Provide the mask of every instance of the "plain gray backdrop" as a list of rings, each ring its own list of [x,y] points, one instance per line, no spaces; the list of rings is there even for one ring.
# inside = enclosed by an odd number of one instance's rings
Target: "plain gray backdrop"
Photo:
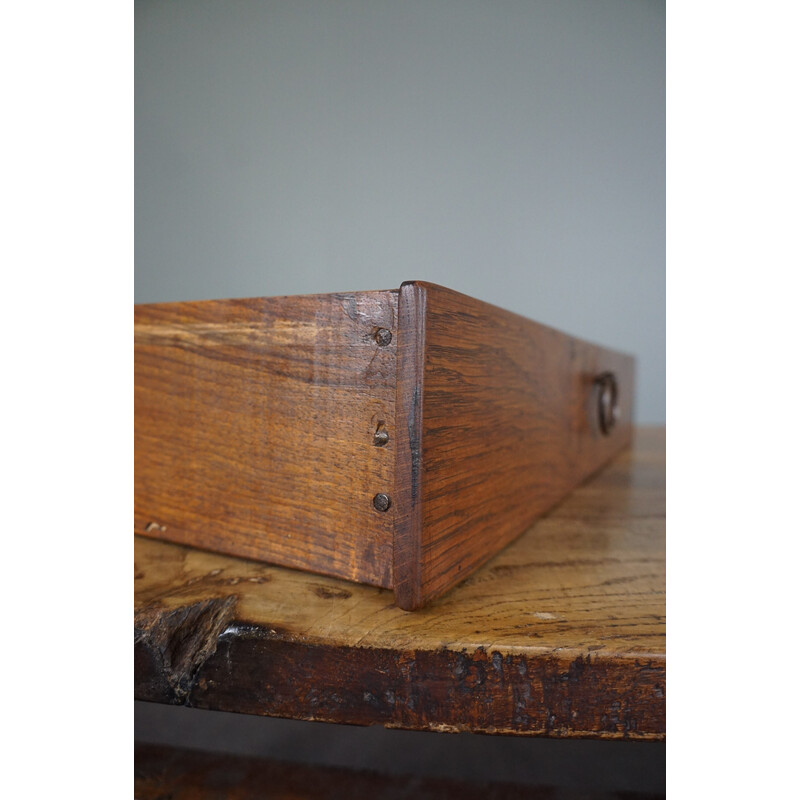
[[[136,3],[136,303],[395,288],[405,279],[430,280],[637,357],[636,421],[661,424],[665,418],[665,7],[654,0],[494,0],[233,0],[142,0]]]

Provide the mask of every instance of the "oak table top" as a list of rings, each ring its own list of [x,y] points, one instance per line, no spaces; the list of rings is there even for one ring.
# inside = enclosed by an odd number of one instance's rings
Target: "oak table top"
[[[393,592],[135,536],[135,695],[136,699],[253,714],[428,730],[655,740],[665,737],[665,429],[638,428],[632,449],[622,454],[466,580],[422,610],[407,613],[394,606]]]

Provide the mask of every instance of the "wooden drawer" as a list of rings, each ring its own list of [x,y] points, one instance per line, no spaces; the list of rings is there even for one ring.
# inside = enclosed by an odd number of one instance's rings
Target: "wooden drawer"
[[[397,605],[414,610],[463,579],[630,442],[634,359],[581,341],[511,313],[433,284],[413,281],[396,290],[323,295],[142,305],[135,307],[135,532],[157,538],[394,589]]]

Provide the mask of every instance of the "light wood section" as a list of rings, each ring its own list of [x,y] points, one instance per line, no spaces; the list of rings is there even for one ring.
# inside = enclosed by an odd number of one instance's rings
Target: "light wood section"
[[[397,608],[392,592],[142,538],[136,538],[137,697],[247,713],[437,730],[465,730],[534,735],[659,739],[665,732],[665,458],[663,429],[637,430],[632,451],[627,451],[456,588],[412,615]]]

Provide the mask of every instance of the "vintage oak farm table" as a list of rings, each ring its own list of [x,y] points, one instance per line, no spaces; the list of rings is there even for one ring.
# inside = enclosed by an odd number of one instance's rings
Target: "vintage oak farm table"
[[[465,731],[534,736],[661,740],[665,735],[665,430],[641,427],[635,432],[633,449],[622,454],[469,578],[420,611],[404,612],[395,605],[392,591],[224,556],[137,536],[135,544],[135,697],[141,700],[252,714],[434,731]]]

